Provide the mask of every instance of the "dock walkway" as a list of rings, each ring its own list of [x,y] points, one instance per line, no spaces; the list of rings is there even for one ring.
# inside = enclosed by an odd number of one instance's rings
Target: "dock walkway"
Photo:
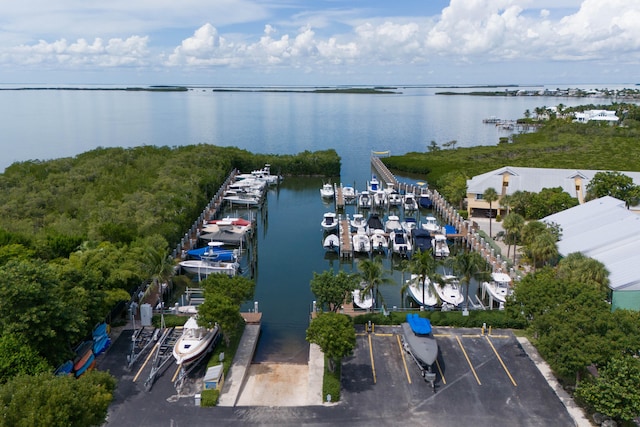
[[[340,258],[351,258],[353,254],[352,245],[352,239],[350,229],[350,225],[348,219],[341,217],[339,221],[339,228],[340,250]]]
[[[239,397],[251,364],[260,333],[260,324],[247,324],[242,336],[231,367],[223,385],[222,392],[220,395],[218,406],[224,406],[231,407],[235,406]]]

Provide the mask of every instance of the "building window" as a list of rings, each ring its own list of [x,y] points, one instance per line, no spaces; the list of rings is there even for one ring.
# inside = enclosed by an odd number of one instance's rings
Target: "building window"
[[[509,186],[509,182],[507,181],[503,181],[503,187],[507,187]]]
[[[481,192],[480,194],[476,194],[476,195],[475,199],[478,200],[483,200],[483,195]]]

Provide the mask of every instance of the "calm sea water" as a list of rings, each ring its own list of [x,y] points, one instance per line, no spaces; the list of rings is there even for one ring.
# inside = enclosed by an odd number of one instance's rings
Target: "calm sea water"
[[[214,92],[210,89],[199,88],[184,92],[64,91],[60,90],[0,91],[0,146],[3,154],[0,158],[0,171],[16,161],[72,156],[99,147],[152,145],[171,146],[205,143],[243,148],[254,152],[284,154],[335,147],[342,159],[341,180],[363,190],[371,174],[369,159],[371,151],[391,150],[392,155],[425,150],[432,140],[440,144],[456,139],[458,146],[495,145],[500,137],[509,135],[492,125],[484,125],[481,119],[493,116],[508,120],[522,117],[525,110],[562,103],[567,106],[602,101],[570,98],[435,96],[435,89],[415,88],[401,89],[401,94],[379,95]],[[318,179],[286,179],[278,190],[269,192],[266,206],[259,220],[256,285],[256,299],[263,314],[263,330],[255,360],[306,362],[308,347],[304,340],[313,296],[308,286],[314,271],[319,273],[327,269],[357,271],[357,262],[343,263],[324,254],[320,223],[324,212],[333,209],[323,203],[318,192],[323,182]],[[402,274],[388,259],[385,263],[397,285],[382,286],[381,293],[388,308],[401,307],[400,288]]]

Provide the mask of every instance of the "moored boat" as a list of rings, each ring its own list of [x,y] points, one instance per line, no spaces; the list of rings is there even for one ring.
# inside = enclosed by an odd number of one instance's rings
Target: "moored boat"
[[[328,199],[333,198],[335,193],[333,185],[329,183],[324,183],[321,189],[320,190],[320,194],[322,198]]]
[[[354,252],[364,254],[369,254],[371,251],[371,244],[369,236],[365,232],[364,228],[359,228],[357,232],[352,236],[353,250]]]
[[[427,251],[432,249],[432,239],[430,234],[427,230],[421,229],[416,228],[412,230],[411,235],[413,240],[414,246],[414,251]]]
[[[346,204],[351,204],[355,203],[357,195],[355,190],[354,187],[350,186],[343,186],[342,189],[343,196]]]
[[[179,266],[187,272],[193,274],[205,277],[211,274],[225,274],[229,276],[235,276],[239,267],[238,262],[232,262],[212,261],[205,259],[199,260],[187,260],[179,262]]]
[[[424,220],[421,224],[421,228],[431,233],[432,235],[438,232],[440,232],[441,228],[435,216],[431,215],[427,215],[424,219]]]
[[[330,251],[335,251],[335,252],[339,251],[339,247],[340,243],[339,237],[335,234],[329,234],[324,238],[323,242],[323,246],[325,250]]]
[[[380,230],[375,230],[371,236],[371,247],[372,251],[386,253],[388,249],[388,241],[384,231]]]
[[[389,233],[393,231],[402,230],[402,226],[399,217],[396,215],[389,215],[386,222],[385,223],[385,231]]]
[[[362,282],[359,288],[352,291],[352,295],[353,303],[359,308],[364,309],[368,309],[372,308],[374,301],[372,289],[366,290],[367,286],[366,283]]]
[[[418,208],[418,204],[414,193],[406,193],[403,198],[403,209],[407,212],[412,212],[417,210]]]
[[[491,280],[483,282],[482,285],[483,293],[488,292],[491,302],[497,302],[500,309],[504,309],[504,307],[507,297],[512,294],[513,290],[511,285],[512,281],[510,275],[500,272],[495,272],[491,274]]]
[[[321,226],[324,231],[328,232],[336,229],[338,225],[336,218],[337,217],[336,213],[332,212],[326,212],[323,216],[323,218],[321,222]]]
[[[458,306],[464,301],[464,297],[461,292],[459,280],[456,276],[450,275],[443,275],[442,278],[444,283],[440,284],[436,284],[435,288],[443,304],[448,304],[454,307]]]
[[[421,190],[420,194],[418,198],[418,203],[421,208],[427,209],[431,209],[433,206],[433,202],[430,195],[429,190],[426,188],[421,188]]]
[[[397,230],[390,233],[389,238],[391,247],[393,252],[403,257],[409,257],[412,252],[412,246],[410,240],[405,232],[401,230]]]
[[[357,197],[357,204],[360,209],[370,209],[372,206],[373,201],[372,200],[372,196],[370,192],[366,190],[360,193]]]
[[[450,256],[450,251],[446,237],[442,234],[438,233],[433,235],[431,245],[432,243],[432,248],[434,256],[441,259]]]
[[[423,281],[420,276],[415,274],[412,274],[410,279],[406,280],[411,297],[421,306],[432,307],[438,304],[438,297],[432,286],[431,281],[427,276]]]
[[[360,228],[365,228],[366,230],[367,225],[367,221],[362,214],[356,213],[355,213],[350,221],[350,225],[352,229],[352,231],[356,231]]]

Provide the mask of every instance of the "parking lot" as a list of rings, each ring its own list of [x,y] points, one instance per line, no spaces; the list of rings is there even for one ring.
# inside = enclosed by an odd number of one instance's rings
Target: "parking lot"
[[[353,408],[362,408],[370,417],[384,419],[406,416],[406,420],[418,421],[425,425],[471,425],[476,426],[514,425],[531,426],[545,425],[572,426],[574,422],[559,399],[511,332],[507,331],[493,331],[489,334],[479,329],[433,328],[439,347],[439,356],[433,370],[437,373],[434,390],[423,378],[420,370],[409,354],[402,350],[400,328],[380,326],[368,333],[363,330],[358,333],[356,349],[352,357],[344,361],[342,402]]]

